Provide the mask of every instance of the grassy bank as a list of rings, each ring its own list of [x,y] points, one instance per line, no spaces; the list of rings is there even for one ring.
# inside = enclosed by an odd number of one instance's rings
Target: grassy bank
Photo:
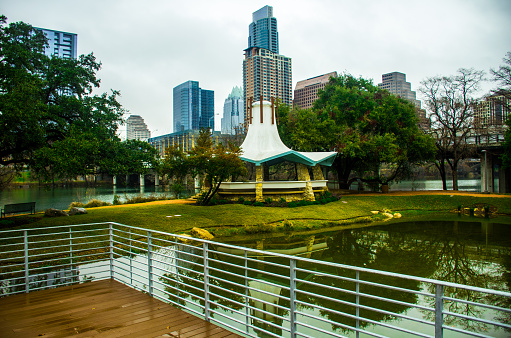
[[[446,215],[459,207],[470,207],[476,204],[490,205],[496,208],[498,214],[511,216],[511,196],[496,196],[480,194],[455,194],[451,195],[429,194],[425,195],[415,194],[408,194],[404,196],[393,194],[379,195],[346,195],[339,201],[323,205],[314,205],[295,208],[261,207],[248,206],[240,204],[233,204],[202,207],[175,201],[158,201],[140,204],[112,206],[88,209],[88,214],[54,218],[44,217],[42,213],[31,215],[7,217],[0,222],[1,229],[13,227],[40,227],[113,221],[128,225],[175,233],[187,232],[194,227],[205,228],[218,235],[231,235],[240,234],[239,228],[247,232],[270,231],[272,226],[291,226],[298,230],[313,227],[333,226],[381,219],[380,215],[374,216],[370,211],[387,209],[402,214],[402,220],[423,215],[437,216],[442,214]],[[510,222],[508,217],[500,217],[499,222]]]

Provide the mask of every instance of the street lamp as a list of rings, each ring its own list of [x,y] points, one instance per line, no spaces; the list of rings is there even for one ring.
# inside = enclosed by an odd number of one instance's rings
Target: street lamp
[[[484,178],[485,188],[484,193],[488,193],[488,189],[487,188],[488,184],[488,180],[487,173],[488,175],[487,164],[487,150],[482,150],[485,156],[484,171]]]

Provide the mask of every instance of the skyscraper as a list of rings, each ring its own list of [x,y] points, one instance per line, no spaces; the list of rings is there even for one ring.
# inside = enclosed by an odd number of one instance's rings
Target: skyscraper
[[[252,14],[253,22],[249,26],[248,47],[259,47],[267,49],[277,54],[279,53],[279,47],[277,25],[277,20],[273,16],[273,7],[269,6],[265,6]]]
[[[503,126],[508,117],[511,113],[509,109],[511,105],[511,100],[503,96],[494,95],[486,98],[474,106],[474,125],[476,128],[487,127],[492,127]]]
[[[174,132],[177,132],[189,130],[198,130],[202,128],[209,128],[214,129],[214,91],[201,89],[198,81],[188,81],[173,88],[173,116]]]
[[[45,54],[49,56],[54,55],[63,58],[77,58],[77,34],[73,33],[70,33],[42,28],[34,28],[44,33],[48,40],[48,46],[45,47]]]
[[[229,134],[233,135],[237,132],[236,128],[240,128],[244,123],[244,110],[243,89],[240,87],[234,87],[224,103],[223,114],[221,121],[221,134]]]
[[[273,16],[273,10],[271,6],[266,6],[253,13],[253,21],[249,26],[249,46],[245,51],[245,58],[243,62],[244,104],[245,118],[247,110],[247,101],[251,98],[258,101],[262,97],[263,100],[270,101],[272,97],[278,98],[283,104],[292,105],[292,67],[291,58],[278,54],[278,36],[276,20]]]
[[[126,128],[127,134],[126,139],[131,140],[135,139],[136,140],[146,141],[152,136],[146,124],[141,116],[137,115],[130,115],[126,121]]]
[[[312,105],[317,98],[318,98],[317,94],[319,89],[323,89],[328,82],[331,77],[337,77],[337,72],[333,72],[318,76],[301,81],[297,82],[294,92],[294,96],[293,105],[302,109],[312,108]]]
[[[394,94],[413,103],[417,108],[421,108],[421,101],[416,99],[416,92],[411,90],[411,83],[406,81],[406,74],[397,72],[391,72],[393,73],[382,74],[382,83],[378,84],[378,87],[385,89]]]
[[[382,83],[378,84],[378,87],[382,88],[387,90],[393,94],[398,96],[411,102],[416,106],[416,112],[418,120],[418,124],[420,128],[425,129],[429,129],[431,126],[431,121],[427,118],[425,109],[421,109],[421,101],[416,99],[416,92],[411,90],[411,83],[406,81],[406,74],[397,72],[391,72],[393,73],[382,74]]]

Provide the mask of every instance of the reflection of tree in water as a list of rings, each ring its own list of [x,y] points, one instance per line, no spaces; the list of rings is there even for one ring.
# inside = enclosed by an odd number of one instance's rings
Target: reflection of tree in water
[[[187,250],[179,252],[176,262],[176,273],[168,273],[159,280],[167,285],[165,289],[168,294],[169,300],[184,306],[186,305],[185,298],[204,307],[204,280],[203,253],[202,248],[196,248],[181,246],[181,250]],[[243,269],[238,267],[229,266],[220,260],[217,253],[211,252],[209,264],[209,281],[210,301],[209,306],[211,310],[216,310],[220,308],[219,304],[227,307],[232,310],[239,310],[243,308],[244,300],[244,282],[243,278],[236,276],[243,276]],[[228,271],[232,273],[222,272]]]
[[[409,273],[412,264],[424,273],[431,269],[431,264],[422,259],[422,245],[411,246],[406,243],[404,235],[397,233],[379,233],[368,231],[358,231],[346,230],[336,233],[328,242],[328,249],[323,251],[321,259],[337,263],[369,268],[376,268],[390,272],[403,273]],[[320,293],[320,295],[351,304],[340,304],[335,301],[318,297],[300,297],[299,300],[311,303],[346,314],[342,314],[325,310],[320,311],[321,315],[331,320],[345,325],[356,326],[356,320],[346,315],[356,315],[356,295],[351,293],[356,290],[356,282],[318,275],[311,278],[311,281],[332,287],[332,289],[321,289],[305,284],[300,287],[307,291]],[[359,304],[395,313],[402,313],[410,307],[405,304],[395,304],[381,299],[385,298],[405,303],[413,304],[417,303],[417,296],[411,293],[364,284],[359,284],[359,293],[371,295],[371,297],[363,296],[359,297]],[[359,279],[366,281],[418,291],[420,287],[419,282],[368,273],[360,273]],[[394,318],[394,316],[370,310],[360,309],[359,316],[376,321],[382,321]],[[351,270],[339,268],[326,267],[320,272],[356,279],[356,273]],[[403,252],[403,260],[395,260],[396,252]],[[367,322],[360,322],[358,326],[362,328],[370,324]],[[333,330],[339,329],[337,325],[332,325]]]
[[[474,255],[480,256],[486,250],[481,240],[481,223],[464,223],[442,222],[419,227],[415,224],[406,225],[400,224],[378,228],[342,231],[334,235],[328,242],[328,249],[322,253],[321,259],[338,263],[441,280],[449,282],[485,288],[496,288],[501,289],[504,284],[509,289],[510,274],[499,270],[493,262],[477,262]],[[464,300],[496,305],[502,303],[501,307],[509,307],[508,299],[460,289],[445,288],[445,297],[456,297]],[[417,297],[385,289],[360,285],[360,292],[413,303],[417,303]],[[415,282],[402,279],[398,280],[382,276],[361,274],[360,278],[383,284],[394,285],[412,290],[419,290],[422,286]],[[481,318],[485,309],[468,304],[444,301],[444,310]],[[478,331],[489,329],[485,325],[446,315],[445,324]],[[365,301],[370,306],[399,313],[405,311],[407,307],[403,305],[398,306],[376,300],[361,298],[361,305]],[[332,279],[320,278],[323,283],[353,291],[355,283]],[[330,292],[330,297],[354,302],[354,296],[341,291]],[[367,318],[375,320],[385,320],[391,317],[372,312]],[[329,271],[342,276],[347,274],[354,279],[353,271]],[[342,311],[353,314],[356,309],[352,306],[344,306]],[[508,254],[504,256],[507,263],[505,271],[510,271],[511,261]],[[342,316],[325,312],[324,315],[333,320]],[[433,320],[433,312],[423,311],[424,316]],[[435,285],[428,285],[428,292],[435,294]],[[335,302],[320,300],[328,306],[336,306]],[[429,306],[434,307],[434,299],[427,298]],[[511,318],[500,318],[504,322],[509,322]],[[345,319],[342,323],[355,323]],[[361,316],[365,316],[361,310]]]
[[[448,282],[484,288],[501,288],[506,284],[506,274],[493,263],[489,261],[491,257],[485,257],[484,262],[480,256],[477,261],[474,255],[485,255],[485,249],[480,241],[477,242],[470,238],[470,232],[467,228],[472,226],[481,227],[480,223],[472,223],[446,222],[445,226],[451,226],[452,231],[437,235],[434,240],[437,256],[436,269],[430,278]],[[447,287],[444,290],[444,297],[454,297],[466,301],[492,305],[510,301],[497,296],[476,292],[470,290]],[[447,300],[444,300],[444,310],[451,312],[483,319],[486,309],[475,305]],[[490,329],[490,325],[467,320],[459,317],[447,316],[443,319],[446,325],[461,327],[467,330],[476,331],[486,331]],[[428,285],[428,292],[435,293],[435,285]],[[433,319],[433,314],[428,312],[424,314],[428,319]],[[434,300],[430,300],[429,305],[434,307]],[[510,256],[504,256],[507,261]],[[505,271],[510,271],[509,267]],[[503,320],[509,321],[509,318]]]

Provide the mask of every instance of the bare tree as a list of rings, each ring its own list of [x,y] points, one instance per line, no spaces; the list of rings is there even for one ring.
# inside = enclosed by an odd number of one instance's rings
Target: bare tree
[[[429,111],[432,124],[431,133],[436,140],[436,146],[438,150],[437,157],[435,164],[439,170],[442,177],[444,190],[446,190],[445,161],[451,167],[452,171],[453,190],[458,190],[458,181],[457,172],[459,161],[470,154],[471,150],[467,142],[467,138],[473,125],[473,106],[477,101],[474,96],[479,89],[479,85],[483,80],[485,72],[472,69],[459,69],[455,75],[431,77],[421,82],[420,92],[426,97],[425,104]]]

